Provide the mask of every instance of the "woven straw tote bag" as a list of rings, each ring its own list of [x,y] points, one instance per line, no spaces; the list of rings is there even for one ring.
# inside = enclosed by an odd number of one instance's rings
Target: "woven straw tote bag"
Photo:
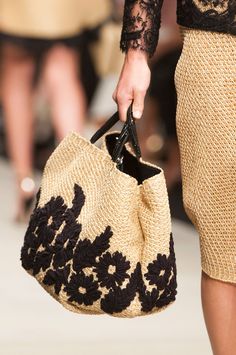
[[[23,268],[37,280],[45,290],[66,308],[77,313],[98,314],[107,314],[118,317],[132,317],[150,314],[164,309],[175,300],[177,291],[176,272],[176,264],[167,191],[163,170],[155,165],[142,160],[131,104],[127,113],[127,119],[120,131],[107,132],[119,119],[118,111],[88,140],[74,132],[68,134],[51,155],[45,166],[35,208],[32,213],[21,250],[21,260]],[[94,143],[103,136],[101,148],[97,147]]]

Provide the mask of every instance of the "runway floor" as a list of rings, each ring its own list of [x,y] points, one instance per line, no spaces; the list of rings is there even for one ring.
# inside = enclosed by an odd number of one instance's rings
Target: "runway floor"
[[[1,199],[0,210],[0,281],[0,355],[98,355],[144,355],[148,354],[157,355],[210,355],[211,351],[202,315],[200,295],[200,261],[198,236],[191,226],[183,222],[173,220],[173,231],[176,253],[178,276],[178,293],[176,302],[164,311],[156,315],[132,319],[116,319],[106,316],[83,316],[70,312],[64,308],[45,292],[39,284],[21,268],[19,256],[26,225],[17,225],[12,222],[12,215],[14,208],[14,197],[13,176],[8,164],[4,160],[0,160],[0,193]]]

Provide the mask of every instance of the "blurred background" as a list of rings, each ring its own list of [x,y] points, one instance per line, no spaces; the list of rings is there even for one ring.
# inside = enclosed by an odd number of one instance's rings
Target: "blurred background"
[[[211,354],[203,319],[200,300],[200,261],[198,237],[183,209],[179,154],[175,125],[176,95],[174,84],[174,70],[181,52],[181,40],[175,20],[176,6],[175,0],[166,0],[162,13],[162,24],[158,48],[150,63],[152,74],[151,83],[147,94],[143,119],[136,122],[143,158],[160,165],[164,169],[170,201],[178,272],[178,293],[176,302],[169,308],[159,314],[143,318],[127,320],[101,316],[85,316],[72,313],[53,300],[21,267],[19,258],[28,219],[44,166],[50,154],[69,131],[74,130],[88,139],[117,110],[112,95],[118,80],[124,57],[119,48],[124,0],[0,0],[0,206],[0,279],[0,355],[8,355],[121,354],[151,354],[168,355]],[[120,129],[122,125],[119,121],[114,129]]]

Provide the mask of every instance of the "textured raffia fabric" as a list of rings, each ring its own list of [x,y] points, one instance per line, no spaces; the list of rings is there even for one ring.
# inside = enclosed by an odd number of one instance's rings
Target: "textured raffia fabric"
[[[236,283],[236,37],[231,35],[190,29],[182,26],[181,31],[184,41],[182,53],[176,68],[175,81],[178,98],[176,125],[181,157],[181,164],[183,184],[183,199],[186,212],[199,232],[202,269],[213,278],[229,282]]]
[[[144,162],[141,157],[141,162],[147,166],[155,168],[157,173],[139,184],[136,179],[120,171],[111,159],[104,139],[101,149],[73,131],[60,143],[47,162],[43,175],[37,207],[33,213],[26,233],[22,253],[23,267],[40,282],[47,292],[69,310],[79,313],[91,313],[96,314],[107,313],[121,317],[132,317],[157,312],[165,308],[175,300],[176,272],[174,250],[170,248],[171,234],[171,223],[168,198],[163,170],[150,163]],[[116,283],[108,274],[109,268],[116,259]],[[109,225],[113,233],[106,248],[107,241],[100,242]],[[143,284],[138,294],[133,288],[139,287],[137,280],[141,274]],[[75,197],[75,185],[83,190]],[[140,275],[136,279],[133,275],[138,273],[137,263],[140,263]],[[133,156],[132,148],[126,142],[126,149]],[[83,299],[86,290],[88,297]],[[158,288],[154,284],[159,280]],[[100,255],[94,256],[98,250]],[[91,248],[93,242],[96,248]],[[73,243],[71,250],[69,243]],[[87,300],[91,296],[91,303]],[[67,268],[68,274],[64,276]]]

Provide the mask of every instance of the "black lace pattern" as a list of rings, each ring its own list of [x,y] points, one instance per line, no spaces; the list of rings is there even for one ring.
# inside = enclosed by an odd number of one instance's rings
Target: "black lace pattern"
[[[125,2],[123,18],[123,23],[120,42],[120,48],[123,52],[127,52],[129,48],[143,50],[151,57],[154,53],[157,45],[161,18],[161,8],[164,0],[126,0]],[[236,35],[236,0],[177,0],[177,20],[178,24],[191,28],[199,29],[218,32],[228,33]]]
[[[148,53],[149,57],[153,55],[158,41],[158,37],[160,25],[160,13],[163,1],[164,0],[126,0],[125,2],[123,20],[123,25],[121,35],[120,47],[122,51],[126,52],[129,48],[142,50]]]
[[[156,308],[162,308],[175,300],[177,286],[176,277],[176,263],[172,233],[170,236],[169,255],[157,254],[155,259],[146,268],[147,272],[143,275],[140,261],[136,264],[135,268],[131,268],[131,263],[121,251],[110,252],[110,241],[113,235],[111,226],[107,226],[100,234],[94,237],[81,239],[80,237],[82,226],[78,221],[78,217],[85,202],[85,196],[81,187],[75,183],[74,190],[74,198],[70,209],[65,203],[61,196],[53,197],[42,207],[38,206],[40,192],[38,193],[36,206],[31,216],[29,225],[25,235],[24,242],[21,251],[21,258],[22,266],[46,286],[60,299],[60,293],[63,292],[63,300],[67,295],[67,302],[83,307],[90,306],[99,301],[103,312],[110,314],[122,312],[128,307],[137,295],[140,302],[140,311],[149,312]]]
[[[178,0],[177,13],[177,18],[180,25],[192,28],[205,30],[217,32],[228,33],[236,35],[236,0]]]

